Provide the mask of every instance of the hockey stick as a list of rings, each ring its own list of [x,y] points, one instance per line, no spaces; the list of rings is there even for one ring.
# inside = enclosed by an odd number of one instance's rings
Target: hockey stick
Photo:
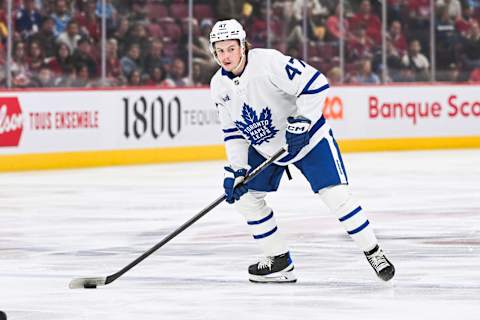
[[[104,286],[114,281],[145,259],[157,250],[193,224],[198,220],[225,200],[227,196],[222,195],[204,209],[167,236],[162,240],[136,259],[117,272],[106,277],[98,277],[76,278],[69,283],[69,288],[73,289],[82,288],[95,288],[98,286]],[[265,161],[248,175],[241,184],[244,184],[249,182],[261,172],[285,153],[287,149],[282,148],[270,158]]]

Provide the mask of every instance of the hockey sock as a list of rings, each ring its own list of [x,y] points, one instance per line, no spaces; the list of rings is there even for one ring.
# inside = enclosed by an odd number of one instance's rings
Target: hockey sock
[[[351,195],[348,189],[348,185],[338,185],[320,190],[319,194],[324,202],[339,220],[347,232],[361,250],[365,252],[372,250],[378,243],[378,241],[363,209]]]
[[[239,200],[235,202],[237,210],[245,217],[250,231],[254,239],[261,248],[264,255],[267,256],[275,256],[284,253],[288,251],[284,240],[278,228],[272,209],[267,206],[264,198],[266,194],[258,192],[250,192],[250,191]]]

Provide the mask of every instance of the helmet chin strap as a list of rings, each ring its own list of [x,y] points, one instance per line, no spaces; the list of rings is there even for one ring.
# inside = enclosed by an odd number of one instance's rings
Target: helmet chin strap
[[[237,66],[236,67],[232,69],[232,73],[235,73],[240,67],[245,59],[245,55],[246,56],[244,51],[243,49],[241,59]]]

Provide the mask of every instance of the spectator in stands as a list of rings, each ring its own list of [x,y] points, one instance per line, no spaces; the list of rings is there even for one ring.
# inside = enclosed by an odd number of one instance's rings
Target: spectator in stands
[[[412,69],[408,67],[406,67],[402,65],[401,69],[399,71],[398,76],[396,76],[396,82],[413,82],[417,81],[416,76],[416,72]]]
[[[92,52],[91,40],[87,36],[83,36],[78,42],[77,48],[72,55],[72,59],[73,63],[76,67],[77,73],[77,78],[80,78],[80,81],[82,81],[84,75],[79,72],[83,72],[83,66],[87,67],[88,74],[88,78],[92,78],[97,76],[97,72],[98,70],[94,52]]]
[[[107,79],[111,84],[115,84],[122,79],[119,78],[122,76],[122,70],[120,62],[118,55],[118,42],[115,38],[111,38],[107,41],[106,50],[106,73]]]
[[[407,11],[407,1],[405,0],[387,0],[387,17],[388,21],[398,20],[399,21],[406,21],[405,16],[409,15],[408,14]]]
[[[172,65],[170,69],[170,72],[166,80],[166,82],[170,85],[178,87],[182,87],[191,85],[191,81],[187,78],[186,73],[186,68],[185,63],[181,58],[177,57],[175,57],[172,63]]]
[[[148,37],[147,31],[145,25],[144,25],[140,23],[135,23],[129,31],[126,39],[123,39],[127,44],[134,43],[138,44],[140,49],[140,58],[143,62],[143,60],[150,45],[150,40]]]
[[[335,10],[335,14],[328,17],[326,21],[327,35],[327,39],[334,41],[338,41],[339,40],[341,35],[340,24],[340,4],[338,4]],[[346,37],[345,39],[346,41],[349,36],[348,32],[349,28],[348,19],[344,19],[344,24],[343,29]]]
[[[85,64],[80,62],[76,65],[75,70],[76,68],[76,76],[71,83],[72,88],[73,87],[91,87],[92,85],[90,81],[90,74],[88,66]]]
[[[130,28],[130,24],[129,20],[125,17],[120,17],[118,26],[116,29],[113,33],[112,37],[116,39],[118,42],[118,48],[119,56],[123,56],[126,52],[128,49],[128,45],[126,42],[127,35]]]
[[[352,35],[347,42],[347,53],[346,53],[348,61],[356,61],[363,58],[370,58],[374,56],[375,45],[374,40],[370,38],[367,34],[366,30],[360,27],[353,30]]]
[[[216,15],[220,20],[225,19],[233,19],[242,20],[243,16],[244,6],[247,2],[243,0],[217,0],[213,2],[212,7],[215,11]]]
[[[452,82],[458,82],[462,81],[461,76],[460,69],[459,69],[457,64],[453,63],[451,63],[448,68],[447,72],[445,73],[445,77],[443,78],[438,79],[438,77],[437,76],[437,80]],[[437,74],[438,76],[438,72],[437,70]]]
[[[463,41],[463,52],[462,59],[464,64],[468,70],[472,70],[472,69],[480,67],[480,27],[479,22],[475,21],[471,23],[470,31],[467,36]]]
[[[446,9],[449,16],[455,21],[458,19],[461,19],[462,15],[462,8],[461,4],[459,0],[437,0],[436,3],[437,8],[444,8]]]
[[[130,73],[130,74],[128,78],[128,85],[131,86],[141,86],[142,84],[142,75],[140,70],[136,69]]]
[[[77,21],[79,27],[82,34],[87,35],[91,38],[96,42],[100,41],[101,33],[101,28],[100,17],[97,17],[96,12],[96,5],[95,0],[88,0],[85,5],[84,10],[78,11],[75,17],[75,21]]]
[[[209,49],[209,33],[211,29],[211,21],[202,21],[203,25],[200,30],[196,19],[192,19],[192,23],[193,36],[192,43],[192,50],[193,62],[199,65],[203,74],[213,75],[213,71],[217,69],[217,65]],[[180,40],[180,51],[178,56],[184,59],[185,62],[188,58],[188,18],[183,20],[183,30]]]
[[[373,40],[376,44],[380,44],[381,40],[381,21],[379,17],[373,14],[371,6],[370,0],[362,0],[359,11],[355,14],[353,16],[349,21],[351,30],[355,30],[361,28],[366,30],[367,36]]]
[[[56,82],[55,82],[57,87],[72,87],[75,85],[76,77],[76,71],[75,67],[71,64],[70,65],[66,65],[64,69],[64,73],[61,75],[56,75]]]
[[[473,70],[470,75],[469,80],[471,82],[479,83],[480,81],[480,68],[477,68]]]
[[[36,87],[45,88],[56,87],[57,83],[56,79],[53,73],[49,68],[47,65],[42,65],[39,69],[37,74],[32,78],[32,86]]]
[[[109,33],[113,31],[117,27],[118,21],[118,13],[114,5],[112,4],[112,0],[106,0],[106,5],[105,3],[106,9],[106,21],[107,33]],[[99,20],[101,20],[103,15],[103,1],[101,0],[97,0],[96,6],[95,13]],[[95,0],[91,0],[89,1],[93,1]]]
[[[209,81],[211,79],[206,77],[210,76],[204,72],[201,64],[197,62],[193,62],[192,67],[192,81],[191,85],[194,86],[203,86],[209,84]]]
[[[329,12],[327,7],[322,4],[319,0],[307,0],[307,14],[311,12],[312,16],[327,16]],[[293,10],[294,18],[298,21],[304,20],[303,19],[304,3],[304,0],[294,0],[293,5]]]
[[[162,68],[169,63],[170,63],[170,59],[163,54],[163,45],[162,41],[158,39],[154,39],[151,43],[148,53],[145,59],[145,64],[144,62],[145,70],[146,72],[150,72],[152,70],[156,67],[162,67]]]
[[[13,62],[11,66],[12,78],[12,83],[14,87],[27,87],[30,82],[30,77],[31,75],[28,66],[28,62],[26,50],[26,46],[25,42],[19,41],[21,42],[16,42],[14,47]]]
[[[183,58],[183,59],[187,59],[188,55],[189,47],[189,35],[188,37],[189,29],[189,20],[190,19],[186,18],[181,20],[181,35],[179,41],[179,56]],[[201,57],[205,59],[204,54],[211,55],[209,52],[205,53],[200,46],[199,37],[199,33],[200,33],[197,19],[193,18],[192,21],[192,53],[193,57]]]
[[[402,30],[402,25],[400,21],[396,20],[395,20],[391,23],[388,35],[389,38],[396,50],[402,55],[407,51],[407,42]]]
[[[24,0],[23,5],[17,13],[15,21],[15,27],[17,32],[21,33],[23,37],[27,37],[34,33],[39,32],[41,24],[42,16],[38,9],[36,7],[34,0]]]
[[[127,54],[120,59],[120,63],[122,70],[123,75],[127,78],[129,78],[130,74],[135,70],[142,70],[142,68],[140,58],[140,46],[136,43],[132,43],[129,48]]]
[[[68,46],[61,42],[58,46],[57,51],[55,56],[47,59],[47,64],[54,74],[58,76],[63,74],[72,69],[73,63],[70,50]]]
[[[41,28],[39,32],[32,35],[30,38],[31,41],[36,41],[42,44],[44,51],[45,57],[51,57],[55,56],[56,52],[56,46],[54,30],[54,26],[55,26],[53,18],[46,16],[41,24]]]
[[[456,31],[453,19],[450,16],[446,7],[440,9],[440,16],[436,22],[436,67],[440,72],[445,71],[450,64],[455,62],[454,50],[456,45],[459,41],[458,33]]]
[[[402,57],[403,55],[399,53],[397,49],[393,45],[392,43],[388,38],[386,43],[387,65],[387,79],[384,79],[384,82],[392,82],[390,81],[399,82],[403,82],[401,70],[405,68],[402,62]],[[374,63],[381,65],[382,57],[380,50],[375,56]]]
[[[57,36],[61,33],[65,31],[66,28],[68,23],[71,19],[71,17],[70,13],[68,9],[66,0],[56,0],[55,3],[55,11],[51,16],[54,21],[54,32],[55,36]]]
[[[35,41],[31,41],[29,45],[29,56],[28,63],[29,69],[32,74],[34,74],[38,73],[40,69],[44,64],[45,60],[43,52],[43,49],[40,42]]]
[[[316,40],[323,40],[326,30],[324,25],[323,27],[323,20],[328,14],[328,9],[321,4],[318,0],[307,0],[307,7],[307,39]],[[304,41],[303,24],[304,0],[295,0],[293,4],[293,15],[291,30],[287,38],[288,46],[294,46]]]
[[[202,55],[198,55],[194,60],[201,64],[202,72],[205,72],[213,76],[213,73],[217,70],[217,65],[209,51],[209,34],[211,29],[213,25],[211,19],[203,19],[200,24],[200,33],[198,37],[199,48],[203,53]]]
[[[73,20],[70,20],[67,25],[67,26],[66,30],[58,35],[57,39],[57,43],[63,43],[67,45],[70,51],[70,52],[74,52],[77,47],[77,44],[81,37],[79,30],[79,27],[77,22]]]
[[[119,20],[120,22],[121,17],[127,16],[131,11],[131,1],[113,0],[112,3],[113,8],[115,12],[117,21],[117,27],[118,25]],[[100,1],[100,2],[103,0],[97,0],[97,2]],[[100,18],[100,11],[98,15]],[[162,3],[165,0],[161,0]]]
[[[429,81],[429,66],[430,68],[429,62],[425,55],[421,54],[421,43],[415,39],[410,42],[408,51],[402,58],[402,63],[404,67],[410,69],[413,73],[416,81]]]
[[[408,35],[413,36],[420,41],[421,44],[425,44],[429,43],[430,39],[430,23],[431,13],[430,0],[408,0],[407,3],[408,4],[406,8],[407,12],[403,21],[403,26],[408,29]]]
[[[36,5],[36,7],[42,15],[43,17],[50,16],[54,10],[54,0],[34,0]]]
[[[471,22],[472,23],[476,22],[475,21],[474,11],[471,6],[470,8],[468,6],[464,8],[463,13],[461,18],[456,20],[455,23],[455,27],[458,33],[463,37],[467,37],[470,31]]]
[[[453,40],[456,36],[455,22],[448,12],[447,8],[444,7],[438,10],[439,12],[436,23],[436,36],[438,41],[447,43]]]
[[[431,15],[430,0],[407,0],[407,5],[408,3],[407,9],[409,13],[410,18],[412,18],[416,20],[418,20],[420,25],[425,25],[429,24],[429,20]]]
[[[332,85],[340,84],[342,83],[341,74],[341,70],[339,67],[335,66],[336,67],[333,67],[328,71],[327,76],[328,79],[331,86]]]
[[[148,69],[150,72],[148,80],[146,82],[147,85],[156,86],[168,86],[169,84],[166,80],[166,73],[165,69],[161,66],[156,66],[151,69]]]
[[[480,14],[480,2],[477,0],[464,0],[464,4],[468,7],[472,8],[473,11],[479,11],[478,14],[479,16]]]
[[[129,21],[132,23],[149,23],[148,18],[147,11],[146,0],[132,0],[131,5],[131,10],[128,16]]]
[[[380,83],[380,79],[376,74],[372,72],[372,65],[371,60],[367,59],[366,59],[358,63],[358,69],[356,75],[355,75],[351,78],[351,82],[357,84],[378,84]]]
[[[267,24],[266,17],[267,15],[266,4],[262,4],[257,8],[254,9],[250,18],[250,22],[248,26],[248,30],[251,35],[250,41],[251,41],[253,46],[258,46],[265,47],[267,40]]]

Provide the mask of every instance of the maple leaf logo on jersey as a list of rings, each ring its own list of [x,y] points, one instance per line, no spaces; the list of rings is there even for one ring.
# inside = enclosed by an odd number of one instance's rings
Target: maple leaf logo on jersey
[[[246,104],[244,102],[242,113],[242,117],[245,122],[239,121],[235,121],[235,124],[250,141],[252,145],[260,145],[265,142],[267,142],[275,136],[278,131],[273,125],[271,117],[272,117],[271,110],[267,107],[262,110],[258,118],[256,111]]]

